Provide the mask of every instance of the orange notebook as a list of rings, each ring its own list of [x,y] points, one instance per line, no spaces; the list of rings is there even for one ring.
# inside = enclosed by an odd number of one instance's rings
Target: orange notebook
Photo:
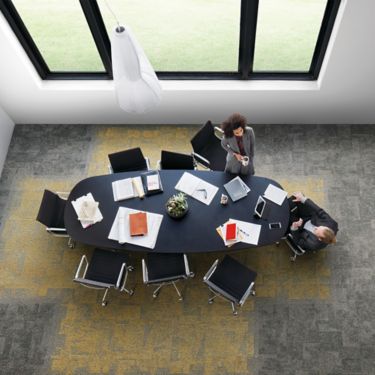
[[[129,214],[130,236],[141,236],[146,235],[148,231],[147,222],[147,214],[144,212],[139,212],[137,213]]]

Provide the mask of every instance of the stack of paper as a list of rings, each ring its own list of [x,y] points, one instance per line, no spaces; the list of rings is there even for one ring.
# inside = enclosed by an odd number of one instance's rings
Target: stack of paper
[[[95,201],[92,194],[88,192],[88,194],[81,197],[71,202],[77,214],[78,219],[81,223],[83,228],[86,228],[96,223],[102,221],[103,217],[99,209],[99,203]]]
[[[224,242],[225,246],[231,246],[238,242],[242,242],[250,244],[257,245],[259,240],[259,237],[261,229],[261,225],[255,224],[234,219],[229,219],[227,222],[217,228],[216,229],[218,233],[222,238]],[[226,227],[228,223],[236,223],[237,227],[237,239],[232,241],[226,241]]]
[[[154,249],[163,217],[163,215],[154,213],[146,212],[147,216],[147,221],[148,231],[146,235],[142,236],[131,236],[130,233],[129,214],[133,213],[137,213],[140,211],[125,207],[119,207],[118,211],[109,234],[108,237],[109,239],[117,241],[121,244],[127,243]]]
[[[180,179],[175,187],[175,189],[179,190],[192,197],[207,205],[209,205],[212,201],[212,200],[219,189],[215,186],[187,172],[185,172]]]
[[[264,197],[273,202],[281,206],[281,205],[286,197],[287,197],[287,192],[271,184],[269,184],[264,194]]]
[[[117,201],[123,200],[139,196],[142,198],[145,194],[143,189],[141,177],[140,176],[132,178],[128,178],[112,182],[112,185],[114,200]]]

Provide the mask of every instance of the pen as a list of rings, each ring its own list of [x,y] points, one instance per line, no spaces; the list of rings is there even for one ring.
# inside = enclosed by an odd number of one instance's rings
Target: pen
[[[246,232],[241,229],[238,230],[247,236],[250,236],[250,234]]]

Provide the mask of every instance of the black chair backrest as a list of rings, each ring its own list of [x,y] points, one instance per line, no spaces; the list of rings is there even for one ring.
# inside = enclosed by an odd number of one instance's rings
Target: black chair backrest
[[[212,121],[207,121],[205,125],[199,130],[191,140],[192,147],[194,151],[198,153],[207,146],[207,144],[211,142],[214,137],[215,139],[214,127],[211,122]]]
[[[194,160],[192,156],[184,154],[173,152],[162,150],[161,153],[161,169],[178,169],[193,170],[194,168]]]
[[[108,155],[113,172],[114,173],[124,172],[128,171],[147,170],[147,163],[141,150],[138,146],[137,148],[130,149],[114,153]]]
[[[64,213],[66,202],[65,200],[61,198],[56,194],[48,190],[45,190],[43,196],[42,200],[36,220],[48,227],[63,228],[65,227],[64,222]]]

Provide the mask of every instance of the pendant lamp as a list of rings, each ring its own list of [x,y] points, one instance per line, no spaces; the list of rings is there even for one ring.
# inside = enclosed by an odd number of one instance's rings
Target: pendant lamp
[[[117,26],[113,31],[111,43],[112,53],[112,61],[113,77],[117,98],[119,105],[124,111],[132,113],[144,113],[153,109],[160,103],[162,89],[154,70],[147,57],[128,26]]]

